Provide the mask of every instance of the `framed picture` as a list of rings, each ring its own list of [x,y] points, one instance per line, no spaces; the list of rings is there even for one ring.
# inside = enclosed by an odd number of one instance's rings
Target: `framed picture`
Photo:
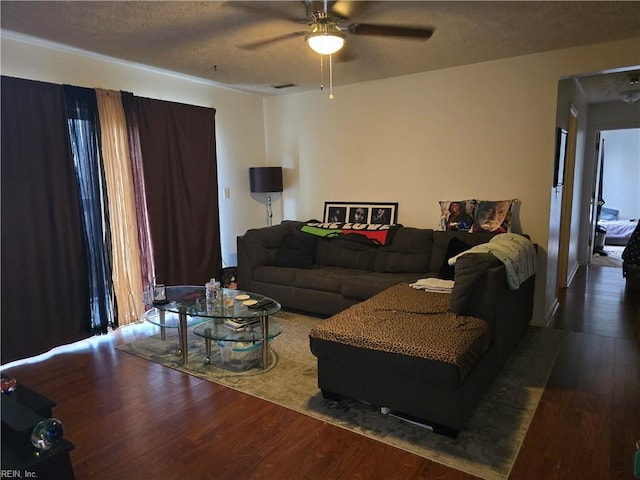
[[[562,186],[564,183],[564,176],[566,157],[566,151],[568,131],[562,128],[558,128],[557,132],[556,153],[554,175],[554,187]]]
[[[153,286],[153,305],[162,305],[168,303],[166,295],[166,288],[164,284],[157,284]]]
[[[364,202],[325,202],[324,211],[323,222],[328,223],[351,223],[374,224],[397,224],[398,203]]]

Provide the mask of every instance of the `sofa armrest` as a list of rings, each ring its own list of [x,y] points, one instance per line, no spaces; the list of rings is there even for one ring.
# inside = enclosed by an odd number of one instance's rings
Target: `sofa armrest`
[[[498,350],[501,362],[507,357],[522,334],[526,329],[532,318],[534,295],[535,276],[528,279],[516,290],[509,290],[506,277],[506,270],[503,264],[490,253],[482,254],[464,255],[457,259],[455,270],[455,281],[450,304],[451,310],[460,315],[468,315],[483,319],[490,324],[494,343]]]
[[[485,296],[488,293],[486,288],[479,288],[482,283],[486,284],[487,270],[499,267],[503,264],[491,253],[480,253],[460,256],[457,260],[455,266],[454,287],[452,293],[450,305],[451,310],[460,315],[467,315],[476,316],[488,321],[493,314],[493,302]]]
[[[258,267],[272,264],[277,252],[285,237],[299,228],[302,222],[285,220],[279,225],[248,230],[244,235],[237,237],[238,273],[238,282],[239,288],[243,289],[250,290],[253,276],[253,270]]]

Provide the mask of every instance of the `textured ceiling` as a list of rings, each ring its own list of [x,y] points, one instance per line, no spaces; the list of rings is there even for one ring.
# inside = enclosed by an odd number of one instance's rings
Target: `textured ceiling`
[[[241,2],[139,1],[130,2],[101,1],[39,2],[2,0],[0,24],[5,33],[16,32],[105,55],[209,80],[237,89],[265,95],[318,89],[321,81],[319,56],[307,48],[302,35],[271,42],[259,48],[247,48],[254,42],[273,39],[309,29],[304,1]],[[351,2],[338,1],[334,10],[346,16],[345,26],[353,22],[430,27],[436,30],[429,41],[347,34],[347,43],[343,52],[334,59],[334,85],[342,85],[576,46],[640,37],[640,1],[568,2],[403,1]],[[628,73],[622,73],[605,79],[611,93],[603,97],[598,79],[581,79],[583,88],[598,102],[617,95],[615,84],[628,83]],[[291,88],[274,89],[282,84],[295,84]]]

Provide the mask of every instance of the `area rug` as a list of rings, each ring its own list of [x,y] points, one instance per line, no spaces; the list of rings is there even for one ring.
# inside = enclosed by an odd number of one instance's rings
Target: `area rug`
[[[620,267],[623,265],[622,254],[624,247],[614,246],[609,246],[605,245],[604,249],[603,249],[606,255],[602,255],[595,253],[591,258],[590,263],[593,265],[607,266]]]
[[[189,363],[185,368],[176,355],[177,336],[174,330],[168,330],[165,342],[156,335],[118,346],[120,350],[275,403],[298,412],[369,437],[453,468],[490,480],[507,478],[515,460],[543,391],[562,339],[562,331],[537,327],[529,327],[518,346],[480,402],[468,422],[465,430],[455,439],[438,435],[427,429],[381,413],[379,409],[354,401],[330,402],[323,399],[316,382],[316,361],[309,349],[308,332],[320,319],[281,311],[276,317],[284,327],[284,333],[272,341],[272,361],[267,371],[252,369],[244,373],[237,373],[202,363],[205,355],[204,340],[189,333]],[[220,353],[213,351],[213,363],[219,360]]]

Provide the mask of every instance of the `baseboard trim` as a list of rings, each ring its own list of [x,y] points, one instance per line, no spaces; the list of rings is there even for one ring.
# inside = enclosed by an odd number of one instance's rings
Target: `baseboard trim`
[[[545,326],[549,327],[551,320],[551,319],[555,312],[559,306],[559,303],[557,297],[555,297],[550,307],[547,311],[545,315]]]
[[[572,282],[579,269],[580,265],[579,263],[574,263],[572,268],[568,275],[567,280],[567,286],[571,285]]]

